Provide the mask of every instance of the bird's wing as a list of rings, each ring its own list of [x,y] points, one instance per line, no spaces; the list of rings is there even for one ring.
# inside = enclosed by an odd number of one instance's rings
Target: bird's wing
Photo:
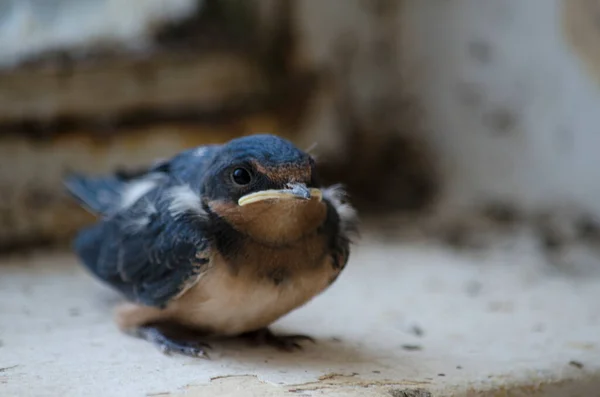
[[[133,301],[150,306],[162,307],[194,284],[207,266],[209,253],[209,242],[206,236],[206,219],[203,213],[199,192],[192,189],[186,182],[204,173],[208,163],[218,150],[218,146],[207,146],[187,151],[145,170],[96,178],[81,176],[72,176],[66,183],[68,190],[93,212],[103,216],[98,223],[80,232],[75,241],[74,248],[86,267],[95,275]]]
[[[92,213],[103,216],[110,216],[130,206],[151,190],[173,181],[188,181],[192,178],[200,176],[204,173],[208,165],[221,146],[217,145],[207,145],[185,151],[169,159],[157,162],[151,166],[133,170],[120,170],[111,175],[95,176],[89,176],[78,174],[72,174],[65,178],[64,184],[68,192]]]
[[[174,187],[154,189],[130,207],[115,214],[80,232],[75,241],[74,248],[86,267],[97,277],[117,290],[132,301],[149,306],[164,307],[168,302],[182,294],[188,288],[193,285],[207,268],[210,247],[205,231],[206,224],[200,213],[191,210],[174,212],[170,208],[175,198],[170,192]]]

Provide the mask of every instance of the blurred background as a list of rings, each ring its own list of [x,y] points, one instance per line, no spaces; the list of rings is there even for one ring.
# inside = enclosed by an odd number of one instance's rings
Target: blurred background
[[[78,228],[93,220],[64,194],[60,178],[70,170],[98,173],[142,165],[192,146],[225,141],[237,136],[267,132],[287,137],[304,149],[314,146],[325,182],[345,182],[362,214],[382,237],[399,238],[398,230],[436,238],[458,248],[484,246],[489,232],[510,236],[518,225],[527,227],[545,251],[580,271],[597,269],[595,243],[600,233],[596,220],[600,213],[600,110],[600,29],[597,23],[600,0],[454,0],[450,1],[358,0],[4,0],[0,2],[0,249],[4,252],[65,244]]]

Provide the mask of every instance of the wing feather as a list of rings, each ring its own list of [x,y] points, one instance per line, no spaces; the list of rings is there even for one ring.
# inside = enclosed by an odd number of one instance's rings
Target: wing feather
[[[93,178],[78,176],[67,181],[67,188],[84,205],[103,216],[95,225],[81,231],[74,242],[74,250],[87,268],[97,277],[133,301],[150,306],[163,307],[193,284],[207,267],[210,245],[207,236],[205,219],[198,216],[198,210],[201,206],[200,193],[185,182],[193,175],[197,178],[203,173],[208,163],[219,147],[212,145],[190,150],[145,170],[140,170],[126,174],[122,172],[107,177]],[[185,201],[189,203],[196,196],[198,203],[187,210],[180,205],[177,212],[169,209],[178,198],[172,192],[181,192],[182,187],[186,189]],[[155,182],[133,195],[131,187],[150,179]],[[124,198],[129,199],[127,205],[123,205]]]

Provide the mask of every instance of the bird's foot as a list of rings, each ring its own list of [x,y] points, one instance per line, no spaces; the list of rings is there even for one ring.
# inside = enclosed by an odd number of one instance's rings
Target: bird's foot
[[[268,345],[277,348],[278,350],[287,351],[301,350],[304,347],[298,342],[304,341],[316,342],[313,338],[305,335],[277,335],[273,333],[267,328],[263,328],[259,330],[246,333],[242,335],[244,338],[248,338],[254,345]]]
[[[153,344],[164,354],[169,355],[174,353],[186,356],[193,357],[210,358],[206,350],[212,348],[209,344],[199,341],[188,341],[178,340],[166,335],[163,331],[154,326],[144,326],[135,329],[132,334]]]

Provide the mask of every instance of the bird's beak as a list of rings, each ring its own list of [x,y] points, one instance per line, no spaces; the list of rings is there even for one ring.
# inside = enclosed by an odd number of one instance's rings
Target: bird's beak
[[[299,183],[289,183],[287,189],[277,190],[266,190],[252,193],[241,197],[238,201],[238,205],[242,206],[266,200],[283,200],[298,199],[305,200],[316,199],[321,202],[322,198],[322,193],[320,189],[312,188],[308,188],[305,184]]]

